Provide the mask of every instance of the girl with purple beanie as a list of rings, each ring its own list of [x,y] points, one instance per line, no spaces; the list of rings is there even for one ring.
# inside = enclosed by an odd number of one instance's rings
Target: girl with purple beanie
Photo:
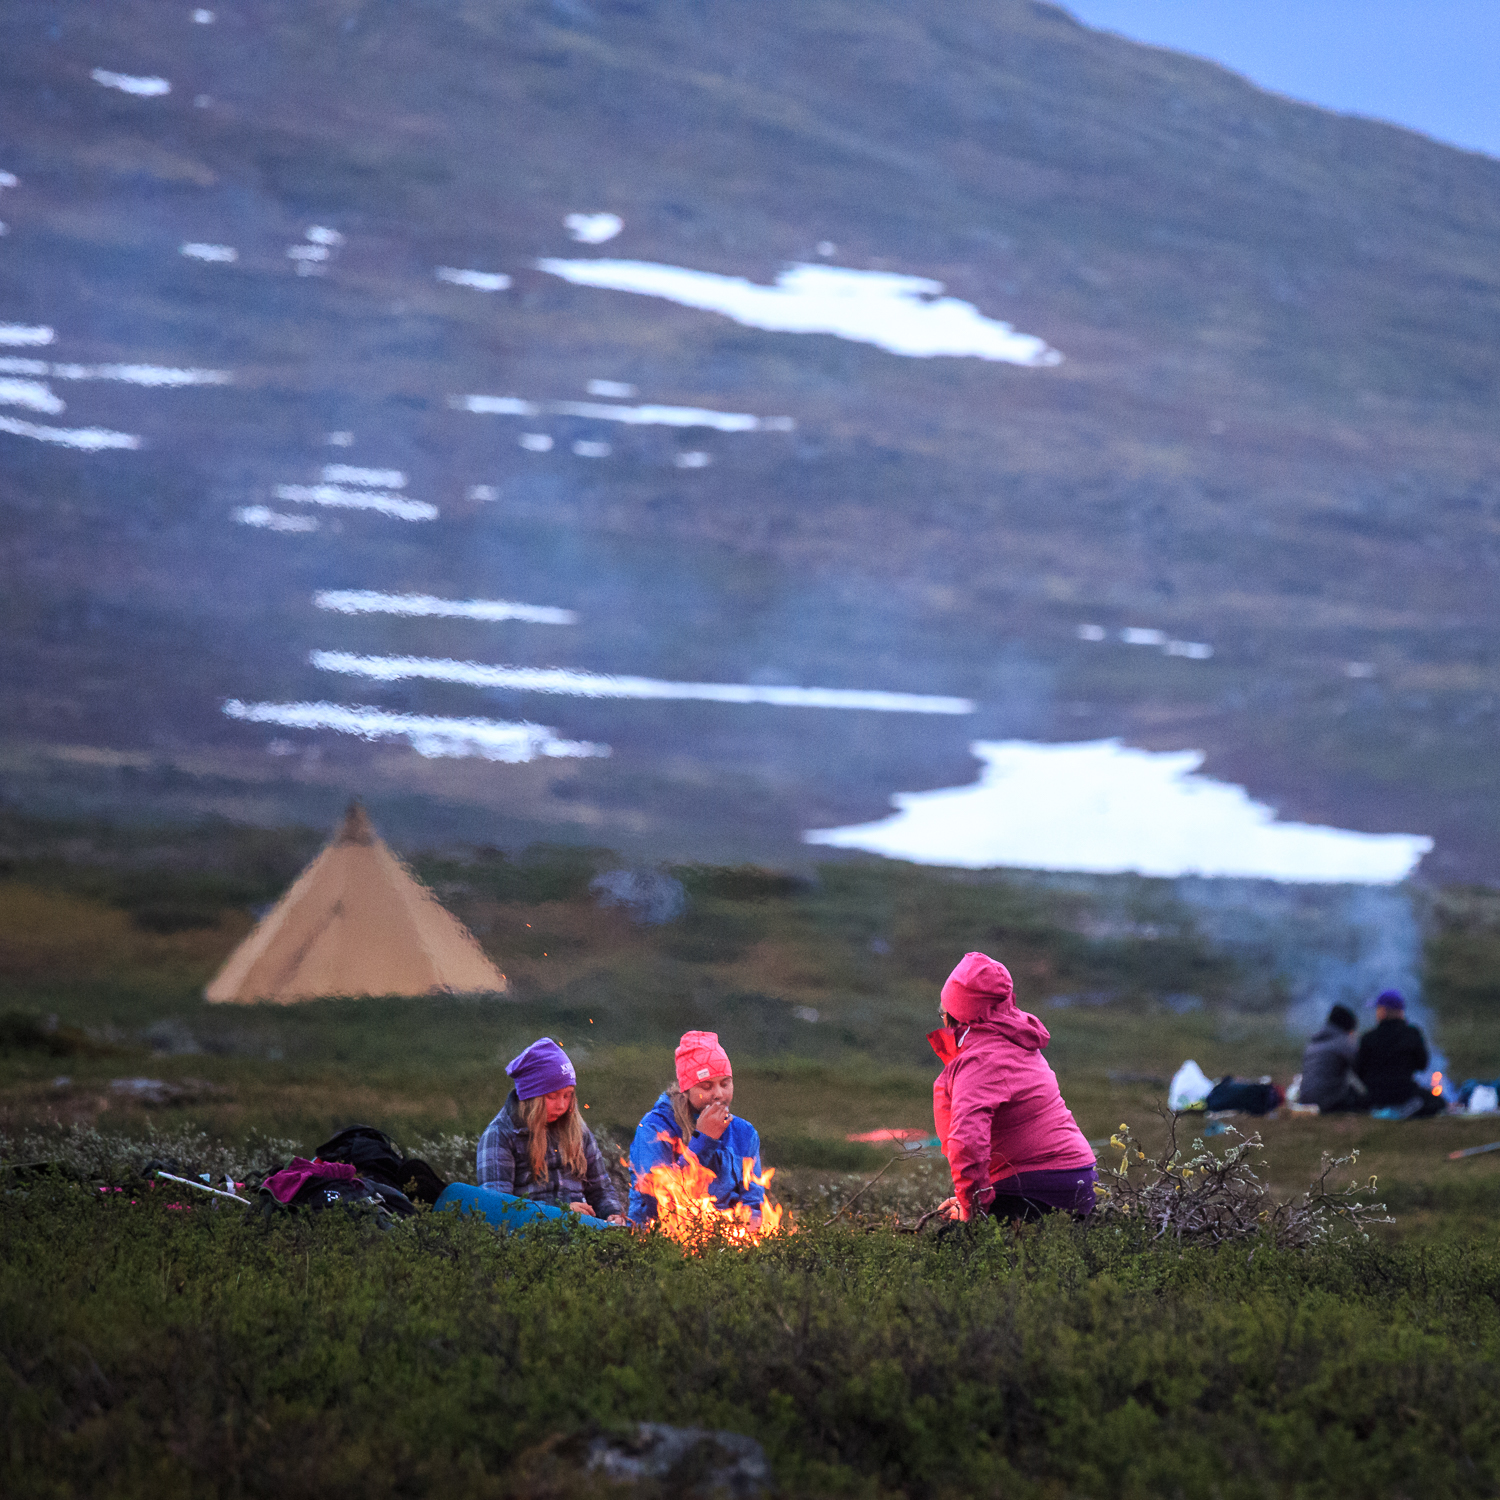
[[[528,1204],[587,1215],[616,1224],[626,1223],[619,1200],[596,1143],[576,1104],[576,1070],[564,1050],[548,1036],[531,1044],[506,1066],[513,1088],[504,1105],[480,1137],[477,1154],[478,1186]],[[525,1218],[512,1212],[507,1219]]]

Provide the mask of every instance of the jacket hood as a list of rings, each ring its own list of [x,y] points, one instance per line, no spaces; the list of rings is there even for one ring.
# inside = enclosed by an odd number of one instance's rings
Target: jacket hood
[[[1006,1006],[978,1021],[951,1028],[942,1027],[928,1034],[928,1041],[945,1066],[978,1040],[996,1038],[1025,1051],[1040,1051],[1050,1043],[1050,1033],[1038,1016],[1019,1010],[1011,1000]]]
[[[970,952],[963,957],[943,985],[941,993],[942,1009],[956,1021],[971,1023],[989,1018],[1007,1007],[1013,1007],[1014,991],[1012,977],[1004,965],[984,953]]]
[[[980,1029],[996,1032],[1009,1042],[1025,1050],[1040,1051],[1050,1043],[1050,1031],[1036,1015],[1018,1009],[1012,1000],[1003,1008],[976,1024]]]

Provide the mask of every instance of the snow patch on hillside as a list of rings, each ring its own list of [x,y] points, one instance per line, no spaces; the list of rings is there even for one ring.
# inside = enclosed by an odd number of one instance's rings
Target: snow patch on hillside
[[[65,410],[65,403],[42,382],[27,379],[0,378],[0,405],[19,406],[41,414],[56,415]]]
[[[726,432],[791,431],[796,427],[793,419],[785,416],[763,418],[752,414],[717,411],[710,409],[659,404],[611,405],[601,402],[562,401],[539,403],[515,397],[472,394],[451,397],[449,404],[455,409],[483,415],[536,416],[546,413],[639,426],[658,425],[681,428],[704,427]]]
[[[54,378],[81,381],[101,380],[122,382],[150,388],[180,388],[194,386],[231,384],[232,376],[228,371],[205,369],[164,367],[142,364],[113,364],[91,365],[57,363],[52,365],[51,374]]]
[[[593,214],[573,213],[566,215],[563,222],[571,237],[577,242],[587,244],[597,244],[605,242],[617,236],[623,228],[623,219],[614,213],[602,212]]]
[[[526,722],[509,722],[470,718],[449,718],[398,713],[372,706],[335,704],[330,702],[250,703],[229,699],[222,708],[227,717],[243,721],[304,729],[328,729],[370,741],[403,737],[422,756],[430,758],[477,758],[506,763],[524,763],[539,758],[582,758],[607,757],[611,751],[607,745],[558,739],[554,729]]]
[[[942,282],[914,276],[810,264],[795,264],[779,276],[773,287],[752,283],[748,279],[641,261],[541,259],[539,269],[576,284],[651,296],[726,316],[743,325],[778,332],[829,334],[908,357],[965,356],[1032,367],[1054,366],[1063,356],[1038,337],[1016,332],[1010,324],[984,317],[973,305],[945,295]]]
[[[105,380],[122,382],[153,388],[176,388],[204,385],[224,385],[232,382],[230,372],[202,369],[187,369],[139,364],[86,365],[69,363],[57,363],[18,357],[0,357],[0,375],[35,375],[75,381]]]
[[[238,252],[235,247],[217,244],[197,242],[189,242],[181,245],[179,251],[182,256],[210,263],[235,263],[238,259]]]
[[[865,850],[918,863],[969,868],[1003,867],[1173,877],[1188,875],[1255,878],[1287,882],[1393,884],[1407,877],[1434,843],[1424,835],[1363,833],[1322,826],[1278,822],[1272,808],[1252,800],[1243,788],[1194,774],[1205,760],[1199,751],[1154,753],[1109,740],[1076,744],[1038,744],[1019,741],[976,742],[969,748],[985,765],[974,785],[895,795],[896,814],[875,823],[805,832],[808,844]]]
[[[439,514],[437,506],[404,497],[371,491],[347,489],[333,484],[302,485],[296,484],[280,484],[275,489],[276,499],[296,503],[309,503],[328,507],[374,511],[400,520],[415,522],[436,520]]]
[[[95,67],[90,75],[95,83],[139,97],[158,97],[171,93],[170,81],[162,78],[127,75]]]
[[[407,475],[402,471],[391,469],[379,469],[343,464],[331,464],[323,467],[321,476],[324,481],[331,484],[348,484],[371,489],[404,489],[407,484]]]
[[[495,292],[507,289],[512,285],[512,277],[503,273],[489,273],[476,270],[447,267],[438,267],[434,273],[437,280],[486,292]]]
[[[463,618],[489,622],[513,620],[529,623],[567,625],[577,623],[577,613],[567,609],[501,600],[449,600],[427,595],[383,593],[369,590],[322,590],[313,595],[316,608],[347,614],[384,614],[398,616]]]
[[[142,446],[140,436],[98,428],[62,429],[0,416],[0,432],[55,444],[87,452],[96,452],[108,449],[136,450]]]
[[[452,408],[478,414],[494,415],[535,416],[540,414],[541,409],[537,404],[520,398],[479,395],[450,396],[449,404]]]
[[[283,533],[309,533],[320,529],[318,518],[274,511],[263,505],[239,507],[233,512],[234,519],[240,524]]]
[[[401,656],[361,656],[350,652],[313,651],[309,659],[314,668],[386,682],[421,679],[489,688],[499,688],[600,699],[681,700],[864,711],[961,715],[974,712],[974,704],[968,699],[876,690],[668,681],[632,676],[598,674],[564,668],[537,668]]]

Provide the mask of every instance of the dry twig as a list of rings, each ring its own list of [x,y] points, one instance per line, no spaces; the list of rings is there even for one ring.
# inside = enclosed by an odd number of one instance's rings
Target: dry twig
[[[924,1159],[925,1151],[895,1153],[877,1173],[837,1209],[824,1223],[823,1227],[828,1227],[883,1177],[886,1172],[898,1161]]]

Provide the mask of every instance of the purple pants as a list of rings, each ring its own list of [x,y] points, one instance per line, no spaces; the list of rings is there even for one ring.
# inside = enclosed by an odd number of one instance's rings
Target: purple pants
[[[1097,1179],[1096,1168],[1092,1164],[1074,1169],[1032,1171],[1013,1174],[993,1182],[995,1197],[988,1211],[991,1217],[1033,1221],[1048,1212],[1060,1211],[1082,1216],[1092,1212],[1095,1204],[1094,1186]]]

